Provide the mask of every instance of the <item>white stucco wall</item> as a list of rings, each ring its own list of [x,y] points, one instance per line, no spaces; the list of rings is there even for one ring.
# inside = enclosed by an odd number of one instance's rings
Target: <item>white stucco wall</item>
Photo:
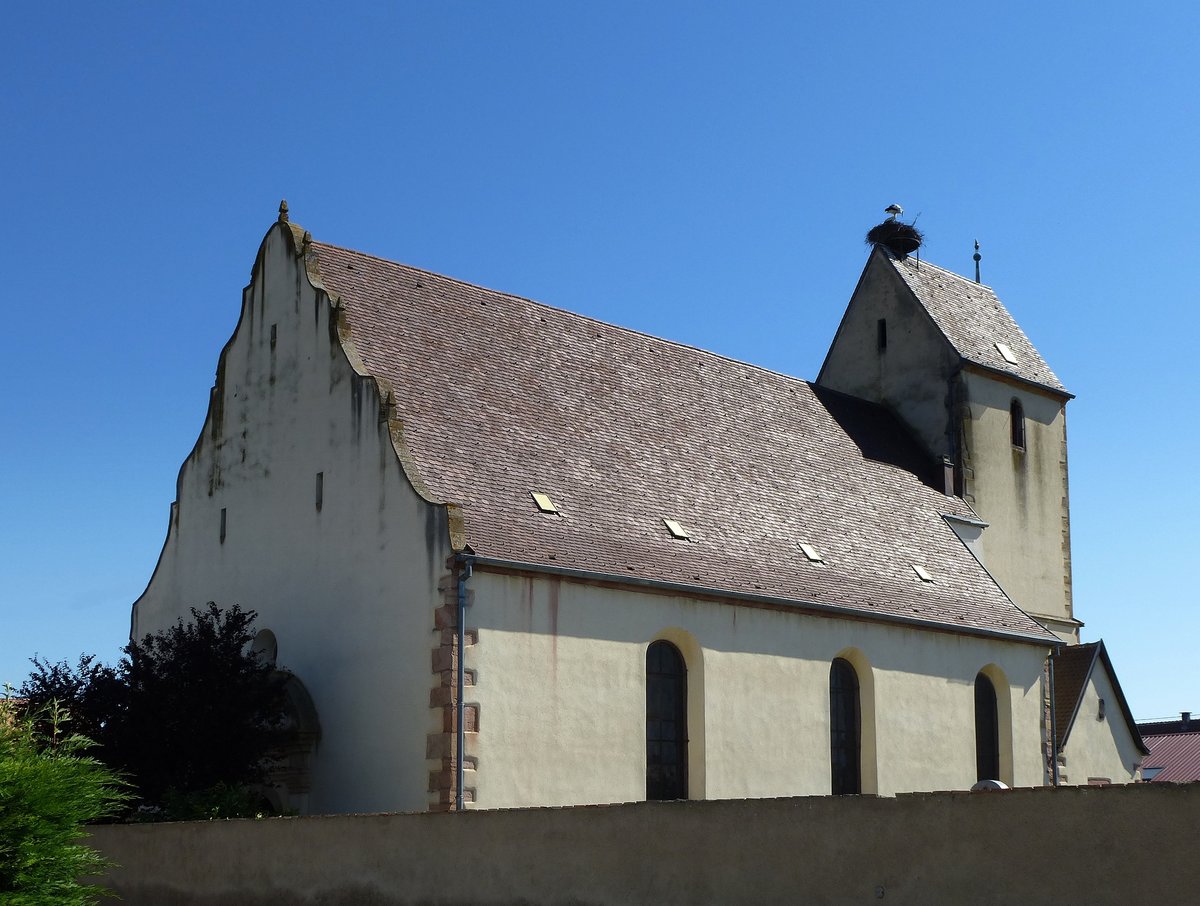
[[[1061,399],[967,370],[962,374],[965,401],[963,424],[966,499],[989,525],[984,534],[985,565],[1005,590],[1022,608],[1046,622],[1047,627],[1069,641],[1078,641],[1077,629],[1072,622],[1069,539],[1065,407]],[[1013,398],[1020,401],[1025,415],[1025,449],[1012,445],[1010,407]]]
[[[1130,782],[1138,778],[1143,755],[1136,746],[1123,717],[1117,694],[1102,663],[1097,663],[1085,688],[1081,703],[1060,756],[1060,780],[1073,786],[1099,781],[1118,783]],[[1105,701],[1104,720],[1099,719],[1101,698]]]
[[[478,643],[467,650],[467,665],[479,672],[467,700],[478,704],[480,730],[467,750],[478,755],[477,806],[491,808],[540,804],[561,805],[637,800],[645,797],[645,660],[647,645],[657,637],[675,640],[688,660],[691,797],[696,798],[770,797],[829,793],[829,668],[834,657],[847,656],[858,665],[863,689],[864,791],[885,794],[914,790],[967,789],[975,782],[974,680],[985,667],[1006,677],[1012,724],[1001,766],[1007,783],[1025,786],[1043,784],[1043,663],[1046,651],[1038,646],[604,587],[545,576],[521,577],[477,569],[471,583],[475,595],[466,622],[478,631]],[[867,690],[874,685],[873,709]]]
[[[873,252],[855,290],[816,383],[856,397],[884,404],[907,424],[932,458],[955,455],[952,425],[952,379],[958,368],[958,357],[926,313],[915,301],[889,261]],[[878,321],[887,321],[887,347],[881,352],[878,345]]]
[[[235,334],[223,352],[210,411],[197,445],[182,467],[167,540],[152,580],[133,611],[134,636],[160,629],[208,601],[258,610],[257,627],[272,629],[278,640],[280,665],[294,671],[306,685],[318,710],[323,736],[313,761],[313,784],[307,812],[423,810],[427,803],[426,735],[436,717],[429,709],[433,608],[438,605],[436,586],[449,552],[444,510],[424,502],[411,487],[393,450],[372,381],[358,377],[331,330],[328,298],[311,287],[286,226],[275,226],[264,240]],[[322,504],[316,507],[316,473],[323,473]],[[226,538],[220,539],[221,510],[226,512]]]

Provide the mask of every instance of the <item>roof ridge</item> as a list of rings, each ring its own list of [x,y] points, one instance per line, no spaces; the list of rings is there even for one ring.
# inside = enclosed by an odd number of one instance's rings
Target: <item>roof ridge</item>
[[[313,240],[313,246],[324,246],[375,260],[382,263],[406,268],[457,284],[537,306],[569,317],[596,324],[623,333],[658,341],[680,349],[690,350],[715,359],[746,367],[756,371],[780,377],[796,383],[816,386],[814,381],[699,346],[618,324],[528,297],[465,280],[425,268],[363,252],[344,246]]]
[[[994,288],[989,284],[978,282],[965,275],[956,272],[926,259],[916,258],[918,269],[926,266],[937,270],[953,278],[974,286],[988,290],[992,295],[996,295]],[[912,260],[914,256],[909,256],[902,260],[889,251],[885,250],[892,260],[899,264]]]

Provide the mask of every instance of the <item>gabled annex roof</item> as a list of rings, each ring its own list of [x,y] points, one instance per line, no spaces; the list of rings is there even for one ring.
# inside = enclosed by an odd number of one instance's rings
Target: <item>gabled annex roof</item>
[[[1002,372],[1065,395],[1071,396],[990,287],[913,257],[901,259],[880,246],[877,253],[886,257],[960,357],[966,361],[993,371]]]
[[[1056,744],[1059,752],[1065,745],[1078,714],[1087,686],[1098,663],[1105,670],[1118,700],[1119,709],[1137,748],[1144,753],[1148,752],[1125,698],[1114,669],[1102,641],[1065,646],[1053,655],[1055,712],[1056,720]]]
[[[465,543],[479,558],[553,571],[814,609],[1048,643],[1055,637],[1012,603],[944,521],[943,514],[974,518],[964,501],[943,495],[922,480],[930,464],[886,410],[762,368],[368,255],[314,242],[322,282],[341,299],[353,344],[367,369],[392,387],[412,465],[436,499],[461,505]],[[820,551],[820,562],[804,556],[802,542]],[[925,568],[933,581],[922,581],[913,566]],[[553,509],[545,510],[533,494],[545,495]],[[672,532],[666,519],[684,529],[685,538]]]

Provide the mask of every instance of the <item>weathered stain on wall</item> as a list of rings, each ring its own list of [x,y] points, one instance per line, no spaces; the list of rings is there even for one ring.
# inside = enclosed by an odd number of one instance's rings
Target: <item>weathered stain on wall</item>
[[[280,663],[306,683],[325,733],[313,762],[313,786],[308,806],[317,811],[419,809],[428,802],[424,741],[430,720],[429,635],[438,594],[436,568],[452,553],[449,508],[429,501],[402,455],[402,430],[382,405],[385,394],[363,373],[350,340],[333,325],[339,315],[304,253],[303,237],[288,223],[268,231],[243,298],[242,317],[220,358],[205,427],[180,471],[170,529],[153,578],[134,608],[132,626],[135,636],[163,628],[207,600],[258,610],[258,626],[277,634]],[[314,494],[316,474],[322,474],[320,506]]]

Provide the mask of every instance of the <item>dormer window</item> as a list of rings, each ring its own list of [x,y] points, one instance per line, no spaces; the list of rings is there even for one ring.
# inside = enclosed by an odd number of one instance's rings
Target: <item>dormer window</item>
[[[1026,448],[1025,420],[1022,403],[1014,397],[1010,405],[1010,422],[1011,440],[1013,447],[1023,450]]]

